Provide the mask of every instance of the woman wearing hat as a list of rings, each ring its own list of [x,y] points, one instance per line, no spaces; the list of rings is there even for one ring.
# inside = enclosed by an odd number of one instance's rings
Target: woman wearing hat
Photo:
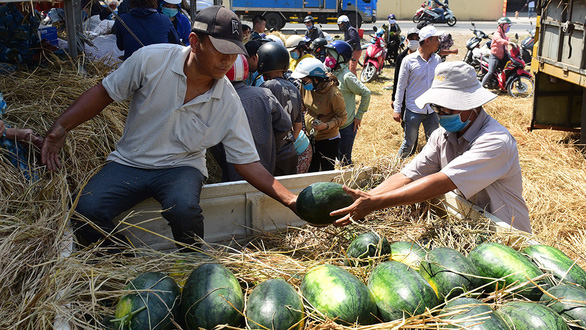
[[[373,190],[366,192],[345,187],[343,189],[355,198],[355,202],[349,207],[332,212],[331,216],[344,216],[333,224],[343,226],[363,218],[372,211],[384,208],[421,202],[453,191],[517,229],[531,233],[531,227],[527,207],[522,196],[522,178],[516,141],[509,131],[486,113],[483,109],[484,104],[494,99],[496,95],[483,88],[478,81],[474,67],[460,61],[442,63],[437,66],[432,87],[415,100],[419,107],[430,105],[439,116],[441,128],[434,131],[423,150],[400,172],[390,177]]]
[[[325,65],[315,57],[302,60],[291,75],[292,78],[300,79],[302,83],[301,94],[302,99],[307,112],[305,119],[305,123],[310,135],[314,137],[315,143],[315,147],[313,157],[309,168],[309,172],[332,170],[334,169],[334,162],[337,156],[340,137],[339,127],[345,123],[347,115],[343,96],[337,87],[338,83],[336,78],[332,75],[327,75]]]
[[[189,20],[185,15],[181,13],[181,0],[165,0],[161,3],[160,12],[166,16],[170,19],[182,43],[187,46],[189,45],[189,35],[191,32],[191,24]]]
[[[489,67],[488,71],[484,77],[482,81],[482,85],[486,88],[488,82],[495,73],[499,67],[503,67],[508,59],[507,46],[511,44],[506,34],[510,29],[512,23],[510,19],[506,17],[502,17],[497,21],[498,25],[497,31],[493,35],[491,45],[491,52],[489,58]]]

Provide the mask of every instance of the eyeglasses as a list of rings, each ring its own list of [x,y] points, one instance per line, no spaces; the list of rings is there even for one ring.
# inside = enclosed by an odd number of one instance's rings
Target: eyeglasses
[[[449,109],[444,107],[439,106],[435,104],[431,104],[430,102],[430,105],[431,109],[439,115],[450,115],[452,114],[452,110]]]

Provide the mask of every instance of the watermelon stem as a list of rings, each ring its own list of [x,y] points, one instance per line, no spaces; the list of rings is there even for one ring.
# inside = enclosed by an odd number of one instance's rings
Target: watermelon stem
[[[120,322],[118,328],[118,329],[122,329],[129,324],[133,316],[139,313],[147,308],[146,306],[142,306],[142,307],[120,318],[116,319],[111,319],[110,322],[115,323],[116,323]]]

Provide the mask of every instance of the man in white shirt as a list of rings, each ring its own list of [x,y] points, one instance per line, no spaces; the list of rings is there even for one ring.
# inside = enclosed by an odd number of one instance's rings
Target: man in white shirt
[[[419,31],[420,46],[417,52],[407,55],[403,60],[401,64],[397,84],[396,97],[393,103],[394,110],[393,119],[398,122],[404,121],[404,139],[397,156],[401,158],[406,158],[414,153],[417,142],[419,127],[423,124],[426,137],[427,140],[431,134],[438,126],[438,117],[431,108],[427,105],[421,108],[415,104],[415,99],[421,95],[430,88],[433,80],[435,67],[441,62],[440,57],[435,53],[439,47],[439,37],[442,33],[437,31],[435,27],[428,25]],[[401,110],[404,103],[405,109],[402,119],[401,116]]]
[[[343,187],[356,199],[349,207],[331,212],[332,216],[344,216],[335,222],[336,227],[349,224],[353,219],[362,219],[372,211],[384,208],[421,202],[441,195],[454,190],[468,200],[498,217],[515,228],[531,233],[531,227],[527,207],[522,196],[522,178],[516,141],[506,129],[484,111],[482,105],[494,99],[496,95],[483,88],[477,78],[473,67],[463,62],[444,62],[437,67],[432,87],[415,101],[419,107],[431,105],[438,114],[441,127],[435,131],[422,151],[400,172],[390,177],[373,190],[366,192]]]
[[[131,98],[125,129],[115,151],[108,156],[107,163],[82,189],[76,211],[88,220],[76,219],[72,221],[80,245],[102,244],[113,252],[118,250],[120,236],[114,234],[113,218],[142,200],[152,197],[161,203],[163,210],[162,215],[168,221],[180,249],[188,250],[188,246],[196,242],[195,236],[203,238],[203,218],[199,204],[199,197],[203,183],[207,175],[205,160],[206,149],[221,142],[225,146],[226,158],[241,176],[254,186],[291,209],[295,209],[296,196],[283,187],[260,163],[244,110],[235,90],[225,75],[235,62],[237,54],[246,54],[242,39],[241,23],[234,13],[220,6],[212,6],[203,10],[195,17],[188,47],[166,44],[158,44],[142,48],[125,61],[121,67],[98,84],[82,94],[54,123],[44,139],[42,150],[42,162],[52,171],[61,167],[58,154],[65,141],[67,132],[98,114],[110,103]]]

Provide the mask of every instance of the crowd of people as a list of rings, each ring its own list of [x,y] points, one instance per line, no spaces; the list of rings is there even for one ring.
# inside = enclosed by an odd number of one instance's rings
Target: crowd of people
[[[82,189],[73,222],[80,246],[99,244],[113,251],[118,250],[124,237],[113,235],[115,216],[139,202],[151,197],[160,202],[179,248],[186,249],[205,236],[199,197],[207,176],[206,153],[209,149],[221,168],[223,181],[244,180],[292,210],[296,209],[296,196],[279,183],[275,176],[332,170],[337,160],[343,166],[352,165],[353,144],[369,106],[371,92],[356,76],[356,67],[361,51],[359,34],[344,14],[337,21],[345,39],[328,43],[310,15],[305,18],[306,34],[289,36],[266,31],[266,19],[256,16],[249,34],[237,16],[225,7],[212,6],[200,11],[194,19],[189,33],[185,33],[177,0],[130,0],[130,8],[116,23],[125,52],[123,63],[102,81],[79,96],[55,121],[43,138],[24,137],[40,148],[42,163],[52,172],[61,168],[60,153],[69,131],[98,114],[111,103],[131,99],[123,135],[104,165]],[[482,105],[496,97],[480,85],[473,68],[461,62],[442,62],[438,53],[441,33],[433,26],[408,31],[406,52],[397,55],[396,76],[390,115],[404,126],[404,140],[398,153],[398,159],[415,154],[419,127],[423,123],[427,142],[423,150],[404,169],[370,192],[345,188],[356,200],[350,207],[332,213],[342,217],[335,225],[345,225],[379,208],[418,202],[455,190],[522,230],[531,231],[527,210],[521,194],[521,176],[515,139],[482,109]],[[160,25],[155,32],[142,33],[131,27]],[[400,31],[391,17],[387,33]],[[11,134],[0,121],[1,133]]]

